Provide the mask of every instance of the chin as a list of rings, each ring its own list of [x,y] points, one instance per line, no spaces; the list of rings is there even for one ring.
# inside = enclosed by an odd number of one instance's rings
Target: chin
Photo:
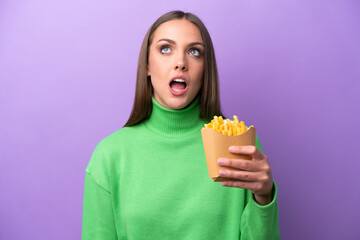
[[[187,107],[187,106],[192,102],[187,100],[189,99],[175,99],[172,101],[167,103],[168,108],[175,110],[179,110]]]
[[[178,103],[180,104],[170,104],[169,103],[168,108],[174,110],[179,110],[184,108],[189,104],[183,103],[184,104]]]

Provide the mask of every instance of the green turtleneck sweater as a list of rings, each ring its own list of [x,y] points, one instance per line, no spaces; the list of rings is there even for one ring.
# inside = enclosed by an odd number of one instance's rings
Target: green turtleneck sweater
[[[256,239],[279,239],[278,218],[278,209],[276,201],[277,191],[275,184],[274,198],[272,202],[264,207],[259,205],[254,201],[251,191],[238,188],[225,187],[209,178],[201,135],[201,129],[205,122],[199,118],[199,103],[198,99],[185,109],[179,110],[170,110],[163,107],[153,99],[153,110],[150,118],[136,125],[123,128],[103,139],[96,147],[86,169],[83,211],[82,239],[101,240],[125,239],[134,240],[142,240],[146,239],[157,240],[204,240],[217,239],[221,240]],[[256,145],[261,150],[260,144],[257,138]]]

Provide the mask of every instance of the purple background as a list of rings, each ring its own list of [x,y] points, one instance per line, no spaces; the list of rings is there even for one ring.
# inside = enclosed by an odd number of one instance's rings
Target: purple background
[[[122,127],[129,115],[133,101],[137,60],[141,42],[149,26],[163,13],[176,9],[193,12],[200,17],[208,28],[214,42],[220,78],[222,107],[227,115],[236,114],[247,123],[255,125],[265,153],[268,157],[279,188],[280,228],[282,239],[358,239],[360,235],[360,179],[359,175],[360,161],[357,152],[359,146],[360,34],[360,2],[355,0],[291,1],[257,0],[207,1],[96,1],[0,0],[0,7],[0,206],[0,239],[80,239],[81,231],[84,172],[95,146],[101,139]]]

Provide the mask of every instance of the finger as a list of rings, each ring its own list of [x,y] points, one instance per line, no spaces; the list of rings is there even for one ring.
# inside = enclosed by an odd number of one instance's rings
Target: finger
[[[255,182],[237,181],[224,181],[223,183],[222,181],[222,186],[231,187],[235,187],[239,188],[248,189],[252,191],[256,191],[259,187],[259,183]]]
[[[228,170],[220,170],[219,173],[220,176],[230,178],[248,182],[258,182],[262,180],[262,178],[263,174],[259,172],[240,171]]]
[[[261,160],[265,158],[264,156],[265,156],[256,146],[248,145],[246,146],[230,146],[229,149],[230,152],[235,154],[239,154],[248,155],[252,156],[252,158],[257,160]]]
[[[261,164],[259,164],[259,162],[249,160],[239,159],[232,159],[224,158],[220,158],[218,159],[218,163],[220,166],[233,167],[231,168],[241,169],[241,170],[254,172],[262,170],[261,169]]]

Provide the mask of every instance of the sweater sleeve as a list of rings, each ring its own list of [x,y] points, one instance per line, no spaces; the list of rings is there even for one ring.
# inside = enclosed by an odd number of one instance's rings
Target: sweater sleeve
[[[264,239],[275,240],[280,239],[280,235],[278,223],[278,207],[276,199],[277,199],[277,193],[278,189],[276,184],[274,180],[273,197],[272,202],[267,205],[262,206],[255,202],[252,192],[250,190],[246,190],[246,198],[247,203],[243,212],[241,220],[241,235],[240,239],[255,240],[260,239]],[[258,138],[256,135],[256,145],[262,153],[262,149]]]
[[[275,240],[280,239],[280,236],[278,222],[278,208],[276,200],[277,196],[277,187],[274,181],[274,194],[272,202],[267,205],[262,206],[255,202],[253,195],[250,190],[247,190],[248,202],[244,210],[241,221],[241,239],[253,240],[262,239]]]
[[[108,172],[105,153],[104,149],[98,145],[93,154],[86,170],[84,192],[83,208],[82,231],[82,240],[101,240],[105,239],[109,240],[113,240],[117,239],[116,225],[115,224],[110,187],[108,176]]]

